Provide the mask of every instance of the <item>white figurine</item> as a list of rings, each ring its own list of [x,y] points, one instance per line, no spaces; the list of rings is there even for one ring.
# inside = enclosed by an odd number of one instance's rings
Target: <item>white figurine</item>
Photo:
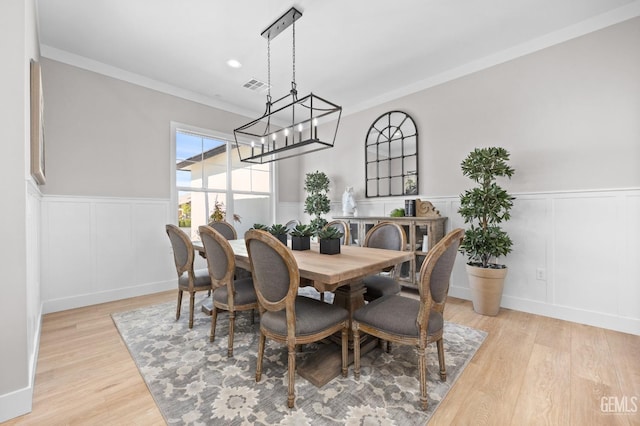
[[[353,187],[347,186],[343,194],[342,199],[342,204],[343,216],[353,216],[357,205],[353,195]]]

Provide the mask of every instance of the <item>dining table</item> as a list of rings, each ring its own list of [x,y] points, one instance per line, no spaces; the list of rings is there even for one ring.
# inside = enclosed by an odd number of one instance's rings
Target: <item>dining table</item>
[[[362,281],[364,277],[378,273],[383,270],[411,260],[413,253],[409,251],[401,251],[346,245],[340,246],[340,253],[332,255],[320,254],[318,243],[312,243],[309,250],[291,250],[297,263],[301,279],[301,286],[311,285],[320,292],[330,291],[334,293],[333,303],[346,309],[349,313],[350,324],[349,331],[349,346],[353,350],[353,340],[351,322],[354,312],[365,304],[364,295],[366,291]],[[298,374],[318,386],[322,386],[340,373],[341,363],[338,338],[336,343],[324,345],[314,353],[309,355],[298,367]],[[250,262],[244,238],[228,241],[234,253],[236,266],[251,271]],[[361,343],[363,353],[375,346],[375,342],[371,339]],[[200,241],[193,241],[194,249],[204,255],[204,247]],[[203,311],[210,311],[210,300],[207,305],[203,305]]]

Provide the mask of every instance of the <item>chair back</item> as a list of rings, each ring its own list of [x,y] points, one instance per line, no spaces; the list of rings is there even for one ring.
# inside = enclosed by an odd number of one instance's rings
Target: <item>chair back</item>
[[[213,221],[208,224],[208,226],[214,229],[221,234],[228,240],[233,240],[237,239],[237,233],[233,225],[228,222],[224,221]]]
[[[193,273],[194,251],[193,246],[188,236],[178,226],[171,224],[167,224],[165,228],[173,249],[174,260],[178,277],[182,276],[184,272],[188,272]]]
[[[347,222],[342,220],[335,220],[330,222],[325,225],[325,228],[332,227],[343,233],[343,237],[340,240],[341,245],[349,245],[351,241],[350,236],[350,231],[349,226]]]
[[[419,291],[422,304],[427,306],[441,313],[443,312],[449,288],[451,274],[455,261],[459,247],[464,236],[464,230],[460,227],[450,232],[429,250],[420,270],[419,281]],[[421,314],[425,317],[417,320],[427,320],[429,309],[425,309]]]
[[[377,248],[393,250],[404,251],[406,246],[406,235],[403,228],[399,224],[390,222],[380,222],[371,228],[367,233],[365,237],[364,244],[365,247]]]
[[[198,228],[205,251],[208,269],[213,289],[226,285],[230,285],[230,289],[229,293],[231,294],[233,289],[233,277],[235,269],[235,259],[233,250],[228,242],[226,237],[212,227],[204,225]]]
[[[251,229],[245,233],[245,242],[251,266],[254,285],[261,309],[269,311],[279,311],[286,308],[288,321],[290,313],[295,315],[294,306],[300,279],[297,263],[290,249],[285,246],[275,237],[266,231]]]
[[[294,229],[297,225],[300,225],[300,221],[296,219],[295,219],[288,221],[285,225],[286,228],[288,232],[289,232]]]

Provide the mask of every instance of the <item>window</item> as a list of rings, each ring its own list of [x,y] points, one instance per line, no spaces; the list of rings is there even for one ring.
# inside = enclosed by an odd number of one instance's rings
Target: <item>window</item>
[[[199,129],[195,131],[186,126],[172,125],[172,134],[175,145],[174,155],[175,187],[175,197],[177,205],[177,224],[195,240],[200,239],[197,231],[199,226],[210,222],[217,206],[225,212],[227,221],[234,225],[239,237],[256,223],[271,224],[273,215],[272,174],[271,164],[253,164],[240,162],[235,142],[229,137],[218,135]],[[234,221],[235,216],[241,221]]]

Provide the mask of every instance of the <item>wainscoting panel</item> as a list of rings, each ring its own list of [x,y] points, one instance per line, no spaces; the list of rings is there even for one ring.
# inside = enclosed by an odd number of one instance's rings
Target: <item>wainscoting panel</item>
[[[602,195],[591,197],[561,197],[553,200],[553,229],[554,241],[553,248],[554,290],[551,303],[591,311],[606,313],[617,313],[617,299],[614,295],[618,294],[620,279],[620,264],[623,253],[620,244],[620,234],[621,226],[616,219],[620,198]]]
[[[511,220],[504,225],[514,243],[512,253],[498,261],[509,266],[502,302],[503,307],[640,335],[640,229],[640,189],[614,190],[513,194],[516,198]],[[388,216],[391,210],[404,207],[404,197],[357,200],[358,216]],[[442,215],[448,217],[446,230],[466,226],[457,212],[459,205],[459,197],[418,197],[432,202]],[[450,295],[469,300],[471,296],[464,266],[466,258],[459,254],[452,276]],[[333,202],[328,217],[341,215],[341,202]]]
[[[43,215],[42,279],[43,312],[47,313],[176,288],[176,278],[171,248],[164,227],[169,221],[169,200],[70,197],[44,196],[42,205]]]
[[[620,290],[617,295],[620,316],[631,318],[640,318],[640,203],[640,194],[632,193],[625,198],[620,211],[620,215],[619,226],[620,228],[618,237],[622,239],[620,247],[623,253],[621,257]]]

